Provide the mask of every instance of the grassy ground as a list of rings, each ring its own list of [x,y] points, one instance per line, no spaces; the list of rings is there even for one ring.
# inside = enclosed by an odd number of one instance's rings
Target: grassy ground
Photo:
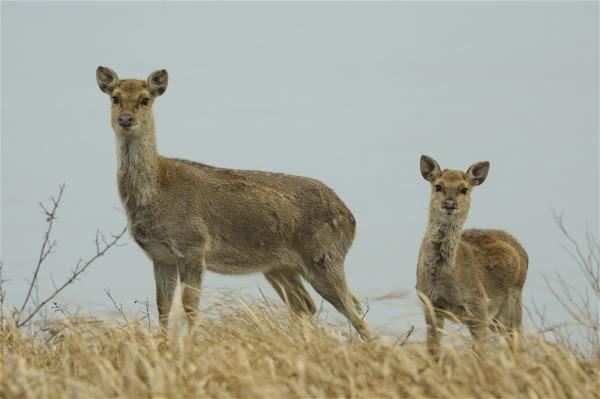
[[[482,358],[478,358],[464,345],[447,345],[439,364],[429,357],[423,344],[411,338],[403,346],[383,339],[368,344],[350,335],[346,329],[291,317],[285,309],[263,302],[249,305],[239,302],[218,307],[205,314],[191,334],[184,331],[172,331],[168,342],[155,337],[155,329],[140,321],[116,323],[111,321],[73,318],[48,323],[34,334],[6,325],[0,331],[0,398],[186,398],[207,397],[230,398],[422,398],[600,398],[600,357],[596,353],[587,357],[575,354],[564,347],[546,342],[534,336],[523,337],[521,350],[512,352],[500,341]]]

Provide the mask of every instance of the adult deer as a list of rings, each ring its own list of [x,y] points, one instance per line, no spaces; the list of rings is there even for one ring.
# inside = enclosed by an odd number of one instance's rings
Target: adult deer
[[[359,302],[347,288],[344,271],[344,260],[355,236],[355,220],[351,212],[332,190],[317,180],[283,174],[218,168],[186,160],[167,158],[159,155],[156,148],[153,103],[167,89],[168,75],[166,70],[155,71],[145,80],[120,80],[115,72],[105,67],[98,67],[96,74],[98,86],[111,98],[111,123],[116,134],[118,161],[118,190],[126,211],[130,233],[153,262],[156,285],[156,297],[161,331],[165,332],[178,275],[182,285],[182,302],[188,322],[192,325],[196,316],[203,274],[206,269],[223,274],[242,274],[262,272],[281,298],[297,313],[314,314],[317,308],[303,285],[302,279],[307,280],[317,292],[346,317],[363,337],[368,338],[368,331]]]
[[[473,165],[465,172],[457,170],[441,170],[437,162],[424,154],[420,160],[421,175],[431,183],[431,197],[429,207],[429,220],[418,258],[416,287],[425,304],[425,314],[427,326],[427,347],[435,357],[439,354],[440,331],[443,327],[444,318],[453,315],[468,326],[476,344],[485,342],[487,328],[498,324],[489,320],[500,322],[503,328],[511,332],[521,327],[522,308],[521,297],[528,266],[528,257],[522,246],[508,233],[498,230],[462,230],[470,207],[471,190],[485,181],[490,166],[489,162],[480,162]]]

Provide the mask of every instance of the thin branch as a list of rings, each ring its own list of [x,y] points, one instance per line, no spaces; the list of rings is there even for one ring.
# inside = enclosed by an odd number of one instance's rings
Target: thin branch
[[[31,320],[41,309],[65,288],[72,283],[95,261],[102,256],[120,240],[127,231],[127,227],[125,227],[117,235],[112,235],[113,239],[107,243],[104,247],[98,246],[98,235],[96,239],[97,250],[96,254],[91,258],[85,262],[81,261],[78,262],[76,267],[72,271],[72,275],[49,296],[38,304],[30,314],[22,321],[17,322],[17,326],[21,327]]]
[[[150,303],[148,299],[147,299],[144,301],[135,300],[134,303],[137,304],[143,305],[145,308],[144,314],[146,319],[147,319],[148,327],[149,331],[151,328],[150,308]]]
[[[600,301],[600,242],[588,229],[585,233],[586,241],[583,247],[579,245],[577,241],[569,232],[565,225],[563,215],[553,211],[554,220],[568,242],[568,246],[564,247],[566,251],[577,265],[589,284],[585,289],[577,289],[571,286],[558,275],[556,279],[544,278],[545,284],[561,306],[575,323],[565,323],[548,327],[545,319],[545,315],[535,309],[543,332],[551,331],[558,340],[574,350],[579,350],[579,345],[570,339],[570,333],[576,331],[585,336],[594,353],[598,353],[600,349],[600,337],[599,333],[600,317],[597,305]]]
[[[52,203],[52,207],[50,211],[40,202],[39,204],[46,216],[46,221],[48,225],[40,251],[36,267],[35,268],[32,281],[30,282],[28,291],[23,303],[19,310],[19,317],[27,305],[31,297],[32,291],[36,287],[39,271],[44,261],[47,257],[57,245],[56,241],[51,241],[50,238],[54,221],[56,218],[56,212],[60,204],[65,187],[64,183],[59,186],[59,192],[57,198],[51,197],[49,198]]]
[[[362,318],[363,322],[365,319],[370,310],[370,306],[368,298],[365,298],[365,302],[364,300],[365,306],[365,311],[363,311]]]
[[[123,308],[122,304],[118,304],[111,294],[109,289],[105,289],[104,291],[109,298],[113,304],[114,306],[121,315],[127,324],[129,324],[128,320],[123,310]]]
[[[63,314],[67,319],[69,316],[66,311],[62,308],[58,302],[53,302],[53,305],[52,303],[51,308],[55,310],[55,312],[59,312]]]

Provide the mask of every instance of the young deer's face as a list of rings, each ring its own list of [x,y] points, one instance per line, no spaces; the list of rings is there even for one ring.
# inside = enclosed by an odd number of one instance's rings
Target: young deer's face
[[[152,106],[155,98],[161,95],[165,92],[168,82],[168,75],[166,70],[159,70],[152,73],[146,81],[129,79],[130,80],[120,80],[115,72],[108,68],[99,66],[96,73],[97,82],[101,90],[111,98],[111,121],[113,128],[118,135],[133,138],[139,137],[150,128],[153,122]]]
[[[470,205],[470,196],[472,188],[483,183],[487,176],[490,166],[489,162],[480,162],[473,165],[465,172],[454,170],[441,170],[436,161],[427,156],[423,155],[420,160],[420,168],[422,176],[431,183],[432,193],[430,203],[430,212],[433,217],[446,221],[463,221],[466,219]]]

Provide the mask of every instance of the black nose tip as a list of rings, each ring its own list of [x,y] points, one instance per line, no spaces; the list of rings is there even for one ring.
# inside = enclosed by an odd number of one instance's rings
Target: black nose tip
[[[118,119],[118,122],[120,126],[125,127],[129,127],[133,125],[133,119],[132,115],[128,114],[121,114]]]
[[[455,209],[457,208],[457,204],[456,201],[448,199],[447,199],[443,201],[442,206],[445,209]]]

